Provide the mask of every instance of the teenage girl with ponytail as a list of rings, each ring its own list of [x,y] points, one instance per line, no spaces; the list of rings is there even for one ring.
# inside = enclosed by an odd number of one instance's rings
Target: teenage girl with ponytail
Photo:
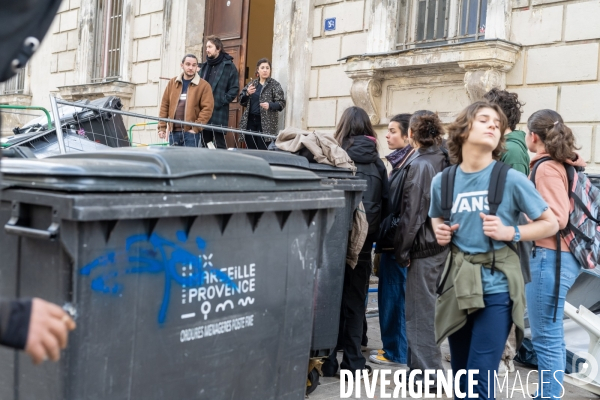
[[[536,241],[530,259],[531,275],[532,281],[526,287],[526,296],[533,346],[538,358],[539,381],[544,382],[538,391],[536,398],[561,398],[565,393],[562,385],[566,359],[563,323],[564,306],[566,294],[580,272],[581,266],[571,253],[563,238],[557,243],[556,234]],[[527,123],[528,131],[526,138],[528,149],[537,155],[531,160],[531,168],[538,164],[533,178],[537,189],[558,219],[559,229],[567,227],[571,207],[570,203],[568,181],[564,163],[579,167],[585,167],[585,162],[576,153],[575,138],[570,128],[565,125],[560,115],[554,111],[546,109],[535,112],[530,116]],[[556,274],[557,257],[560,257],[560,275]],[[559,283],[559,296],[556,302],[555,287]],[[552,160],[538,162],[548,157]]]
[[[444,131],[438,115],[430,111],[422,110],[414,113],[410,120],[408,135],[415,152],[403,165],[407,170],[400,196],[400,218],[397,226],[394,247],[397,265],[408,267],[406,285],[406,299],[405,308],[408,349],[407,366],[412,370],[443,369],[440,350],[436,344],[434,332],[434,317],[436,297],[436,280],[442,271],[448,252],[448,246],[440,246],[437,242],[428,213],[430,202],[430,190],[433,177],[449,165],[448,158],[441,148]]]

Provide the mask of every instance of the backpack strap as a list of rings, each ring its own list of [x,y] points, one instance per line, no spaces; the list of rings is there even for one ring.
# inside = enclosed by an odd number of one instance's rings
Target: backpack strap
[[[505,164],[500,161],[497,161],[492,170],[488,192],[488,199],[490,211],[490,215],[496,215],[499,206],[501,202],[503,197],[507,174],[511,167],[509,165]]]
[[[408,175],[410,166],[413,161],[420,156],[420,154],[414,155],[416,149],[412,149],[401,164],[395,169],[401,175],[400,180],[401,178],[400,186],[397,191],[397,196],[392,199],[391,203],[392,209],[392,213],[396,216],[400,215],[398,211],[400,206],[399,202],[404,187],[404,183]]]
[[[535,187],[536,185],[536,177],[537,169],[541,163],[552,160],[552,158],[550,157],[544,157],[542,158],[536,162],[531,170],[530,175],[530,179],[534,185]]]
[[[446,225],[450,226],[452,222],[450,222],[453,203],[453,198],[455,178],[458,165],[453,165],[449,167],[444,169],[442,173],[441,196],[441,206],[443,214],[444,222]]]
[[[499,161],[497,161],[493,168],[490,179],[490,185],[489,183],[488,193],[489,215],[495,216],[496,215],[503,196],[507,176],[510,166]],[[494,274],[496,269],[495,266],[495,248],[492,239],[488,237],[489,245],[491,249],[493,258],[492,259],[491,273]],[[512,243],[509,244],[505,242],[514,251],[518,254],[515,247]]]
[[[448,150],[444,145],[439,146],[439,148],[443,154],[447,165],[450,165],[451,163],[451,162]]]
[[[441,196],[441,206],[443,214],[444,223],[449,226],[451,226],[451,215],[453,203],[454,183],[458,165],[452,165],[452,166],[445,168],[442,173]],[[452,258],[452,249],[450,249],[450,261],[445,275],[441,279],[440,283],[437,288],[436,293],[441,296],[446,282],[450,274],[453,261]]]
[[[554,293],[555,297],[554,302],[554,309],[553,322],[556,322],[558,305],[559,298],[561,266],[561,235],[559,230],[556,234],[556,243],[557,249],[555,267],[556,271]]]
[[[552,160],[551,157],[543,157],[535,163],[532,169],[531,169],[529,178],[530,180],[534,185],[535,188],[536,186],[536,176],[537,170],[540,164],[546,161],[548,161]],[[535,241],[532,241],[532,252],[534,259],[536,256],[536,245]]]

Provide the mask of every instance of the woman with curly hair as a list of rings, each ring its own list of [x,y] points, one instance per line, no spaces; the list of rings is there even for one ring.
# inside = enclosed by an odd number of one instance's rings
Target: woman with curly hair
[[[493,88],[484,95],[484,99],[491,103],[496,104],[500,107],[506,116],[508,125],[505,133],[505,151],[501,157],[501,161],[509,165],[514,169],[526,175],[529,175],[529,167],[530,159],[525,138],[525,132],[517,129],[517,125],[521,119],[523,103],[519,101],[517,93],[505,91],[497,88]]]
[[[536,241],[530,259],[532,282],[526,286],[526,294],[533,346],[538,359],[538,370],[541,371],[539,381],[544,383],[538,391],[537,398],[560,398],[564,393],[562,384],[566,360],[563,320],[565,297],[581,270],[581,265],[570,251],[565,240],[555,235],[548,235],[542,239]],[[532,168],[539,163],[532,178],[539,192],[556,216],[560,230],[567,226],[571,209],[567,174],[565,166],[585,167],[585,161],[576,153],[575,138],[573,133],[556,111],[546,109],[537,111],[530,116],[527,123],[529,132],[526,138],[529,150],[536,154],[530,163]]]
[[[494,168],[504,150],[504,135],[508,120],[498,105],[485,102],[477,102],[464,109],[448,128],[448,147],[451,158],[457,164],[451,196],[452,206],[449,221],[445,222],[442,207],[442,192],[442,173],[435,176],[431,186],[431,203],[429,213],[439,246],[451,245],[448,262],[441,276],[435,308],[435,340],[440,345],[447,337],[450,346],[452,371],[456,374],[464,370],[479,370],[472,378],[477,383],[473,391],[481,399],[495,399],[494,377],[499,364],[510,329],[515,323],[518,346],[523,338],[525,301],[524,282],[517,253],[512,249],[519,240],[533,241],[556,234],[558,227],[556,218],[544,200],[524,174],[508,169],[501,201],[495,216],[489,214],[488,190]],[[467,393],[467,377],[463,374],[459,379],[458,389],[463,393]],[[519,225],[518,220],[520,213],[526,213],[533,223]]]
[[[523,103],[519,101],[517,93],[505,91],[497,88],[493,88],[484,95],[484,99],[491,103],[496,104],[501,108],[507,118],[508,127],[505,132],[505,151],[502,155],[500,161],[510,166],[514,169],[528,176],[530,171],[529,163],[530,159],[526,142],[526,135],[524,131],[515,129],[521,118]],[[513,372],[515,369],[513,361],[516,354],[516,338],[514,330],[511,330],[502,358],[498,371],[498,376],[503,376],[508,372]],[[517,245],[522,270],[525,284],[531,281],[529,258],[532,248],[533,243],[520,241]],[[522,214],[519,221],[520,224],[528,223],[526,217]]]
[[[399,197],[399,216],[394,243],[395,258],[398,265],[407,267],[405,309],[406,331],[408,344],[407,365],[410,370],[432,370],[443,369],[440,350],[436,344],[434,333],[435,287],[437,279],[443,268],[447,253],[447,246],[440,246],[436,241],[428,215],[431,183],[435,175],[448,166],[448,159],[441,147],[444,130],[437,114],[426,110],[414,112],[410,120],[408,134],[415,152],[403,165],[405,176]]]

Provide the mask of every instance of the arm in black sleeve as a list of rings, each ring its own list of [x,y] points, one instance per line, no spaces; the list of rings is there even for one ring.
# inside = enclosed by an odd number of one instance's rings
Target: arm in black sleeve
[[[394,241],[395,255],[398,264],[404,267],[410,264],[410,252],[416,236],[423,223],[427,220],[428,204],[423,198],[424,192],[417,179],[418,168],[410,168],[401,194],[400,205],[401,203],[401,212],[396,231],[396,236]]]
[[[239,78],[237,70],[232,63],[232,70],[229,79],[228,84],[228,88],[225,94],[225,99],[228,104],[234,101],[234,99],[238,96],[239,90]]]
[[[239,96],[239,101],[241,106],[245,107],[248,105],[248,101],[250,98],[250,97],[247,92],[248,86],[251,84],[247,84],[242,90]]]
[[[17,349],[25,349],[28,335],[32,304],[31,299],[24,300],[0,300],[0,344]]]
[[[280,103],[276,102],[269,102],[269,109],[273,111],[282,111],[283,109],[283,108]]]
[[[390,187],[387,170],[382,160],[378,159],[376,162],[376,166],[381,177],[382,183],[382,219],[390,213],[392,212],[390,204]]]
[[[280,84],[276,80],[272,80],[273,88],[273,92],[272,101],[269,102],[269,109],[275,111],[281,111],[285,108],[286,104],[285,94]]]

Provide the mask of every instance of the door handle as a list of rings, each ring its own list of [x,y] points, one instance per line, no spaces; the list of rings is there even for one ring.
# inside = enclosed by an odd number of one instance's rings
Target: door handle
[[[53,240],[57,238],[59,234],[59,223],[54,222],[45,230],[31,228],[18,225],[19,217],[12,217],[4,226],[6,233],[13,235],[22,236],[31,238],[36,239]]]

